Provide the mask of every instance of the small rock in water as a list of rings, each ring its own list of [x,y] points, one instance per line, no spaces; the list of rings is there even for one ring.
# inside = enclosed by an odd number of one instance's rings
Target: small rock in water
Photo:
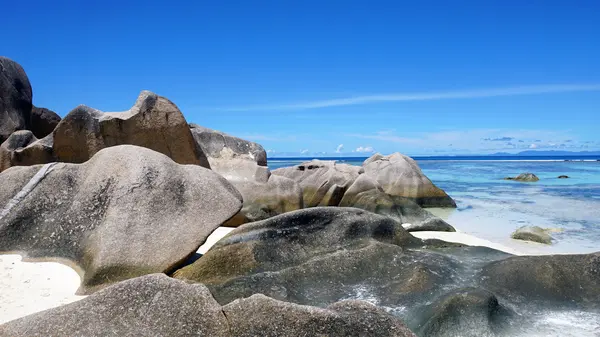
[[[552,238],[547,232],[547,231],[537,226],[523,226],[515,231],[511,236],[511,238],[519,240],[529,241],[541,243],[546,244],[551,244]]]
[[[516,177],[508,177],[504,179],[507,180],[514,180],[524,182],[535,182],[539,181],[539,179],[535,174],[531,173],[523,173],[521,174],[520,174]]]
[[[569,176],[565,175],[561,175],[557,177],[559,178],[557,179],[564,179],[571,178]]]

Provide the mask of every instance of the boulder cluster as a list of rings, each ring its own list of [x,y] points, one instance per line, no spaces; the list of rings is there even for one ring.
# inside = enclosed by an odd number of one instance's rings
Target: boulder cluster
[[[374,155],[359,166],[316,160],[270,172],[265,151],[261,145],[188,122],[175,104],[163,97],[144,90],[130,110],[115,114],[80,105],[60,119],[49,111],[33,107],[31,86],[21,66],[8,59],[0,57],[0,253],[16,252],[28,259],[60,260],[76,268],[83,280],[77,293],[91,295],[76,302],[18,319],[0,326],[0,336],[416,336],[493,336],[511,333],[516,326],[532,326],[528,313],[554,309],[600,310],[600,254],[537,257],[515,257],[491,249],[416,238],[409,231],[430,230],[455,231],[450,225],[427,211],[425,207],[457,207],[453,200],[426,177],[413,159],[397,153],[388,156]],[[219,226],[238,227],[198,258],[195,252]]]

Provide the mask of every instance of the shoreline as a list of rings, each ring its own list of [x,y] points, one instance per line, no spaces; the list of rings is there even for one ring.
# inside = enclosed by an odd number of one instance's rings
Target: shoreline
[[[0,308],[0,324],[38,312],[74,302],[87,296],[74,295],[80,285],[81,279],[79,274],[73,266],[60,260],[42,261],[24,258],[20,255],[12,253],[0,255],[0,270],[4,271],[0,281],[0,303],[4,304]],[[508,245],[487,240],[457,230],[457,232],[434,232],[430,231],[410,232],[416,237],[423,239],[437,239],[474,246],[482,246],[487,247],[515,255],[551,255],[560,253],[548,251],[546,246],[541,244],[525,242],[514,242]],[[204,244],[196,251],[200,254],[204,254],[219,240],[235,229],[231,227],[219,227],[209,236]]]

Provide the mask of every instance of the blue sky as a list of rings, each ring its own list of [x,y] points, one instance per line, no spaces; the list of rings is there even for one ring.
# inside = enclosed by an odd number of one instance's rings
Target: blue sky
[[[410,155],[515,152],[528,149],[600,150],[600,37],[600,1],[558,1],[548,0],[514,1],[192,1],[178,2],[136,1],[10,1],[3,5],[3,26],[12,28],[3,37],[0,53],[24,65],[34,89],[34,104],[50,108],[63,116],[81,103],[106,111],[128,110],[141,90],[150,90],[175,101],[189,121],[262,143],[271,155],[323,155],[399,151]]]

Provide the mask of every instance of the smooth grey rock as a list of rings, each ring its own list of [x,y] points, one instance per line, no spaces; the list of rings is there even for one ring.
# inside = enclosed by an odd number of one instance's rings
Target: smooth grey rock
[[[359,301],[347,301],[336,303],[324,309],[282,302],[260,295],[238,300],[223,307],[216,302],[207,288],[200,284],[190,284],[170,278],[162,274],[153,274],[121,282],[79,301],[21,318],[0,326],[0,335],[13,337],[46,336],[64,337],[77,336],[230,336],[236,337],[251,336],[385,336],[412,337],[416,336],[398,319],[373,305]]]
[[[514,232],[512,233],[511,238],[520,240],[531,241],[546,244],[552,244],[552,237],[543,229],[537,226],[524,226],[519,228]]]
[[[17,63],[5,57],[0,56],[0,144],[4,142],[14,131],[27,129],[32,107],[32,89],[28,78],[23,68]]]
[[[333,161],[312,160],[293,167],[281,168],[274,170],[271,174],[287,177],[297,182],[303,190],[304,207],[313,207],[321,205],[331,200],[331,193],[340,193],[335,191],[340,188],[344,190],[350,186],[354,181],[364,170],[360,167],[344,164],[338,164]],[[332,188],[335,184],[340,187]]]
[[[276,299],[302,304],[325,306],[343,299],[354,298],[359,291],[363,296],[375,297],[384,305],[394,305],[412,297],[420,297],[432,293],[451,280],[452,271],[456,266],[453,261],[439,254],[421,251],[425,244],[405,231],[399,223],[390,218],[353,208],[329,207],[316,207],[283,214],[269,219],[240,226],[218,242],[200,259],[174,273],[174,277],[206,284],[219,302],[223,304],[257,293],[261,293]]]
[[[398,153],[385,156],[378,154],[374,155],[363,163],[364,173],[371,177],[379,183],[385,192],[393,197],[399,197],[410,198],[422,207],[456,207],[456,203],[442,190],[433,184],[423,173],[416,162],[411,158]]]
[[[165,98],[144,90],[139,96],[134,106],[129,111],[114,113],[104,112],[82,105],[69,112],[56,127],[53,133],[54,137],[53,153],[59,162],[82,163],[91,158],[94,154],[102,149],[113,146],[129,144],[148,148],[166,155],[179,164],[193,164],[210,167],[205,156],[196,144],[186,121],[183,115],[174,103]]]
[[[223,132],[203,127],[193,123],[189,125],[198,144],[201,146],[208,158],[213,159],[219,158],[224,159],[239,158],[253,161],[260,166],[267,166],[267,158],[265,150],[260,144],[229,135]]]
[[[539,181],[539,179],[535,174],[531,173],[523,173],[521,174],[520,174],[516,177],[508,177],[504,179],[507,180],[512,180],[524,182],[535,182]]]
[[[152,274],[121,282],[97,292],[88,297],[72,303],[21,318],[0,326],[0,335],[16,337],[43,336],[65,337],[72,336],[200,336],[230,336],[228,324],[221,307],[214,299],[207,288],[200,284],[189,284],[170,278],[163,274]]]
[[[210,129],[194,124],[190,124],[191,132],[196,143],[206,156],[213,170],[228,179],[233,179],[250,181],[267,182],[269,175],[266,168],[267,164],[266,153],[263,147],[256,143],[232,136],[222,132]]]
[[[229,180],[243,196],[243,206],[239,213],[223,225],[230,227],[236,227],[245,223],[263,220],[281,214],[303,208],[303,201],[302,190],[296,182],[290,179],[281,176],[271,175],[267,183],[253,181],[237,180]]]
[[[480,275],[483,286],[490,291],[517,304],[540,305],[556,309],[569,307],[600,309],[600,253],[573,255],[525,256],[513,257],[492,263],[484,267]]]
[[[457,290],[445,295],[426,309],[425,318],[418,330],[420,335],[424,336],[447,337],[459,336],[470,337],[495,337],[502,334],[503,325],[513,313],[501,305],[496,297],[491,293],[482,289],[472,288],[465,288]]]
[[[454,228],[443,220],[427,211],[422,208],[409,198],[396,197],[392,197],[385,193],[382,188],[374,179],[367,175],[361,174],[348,189],[344,194],[339,204],[342,207],[354,207],[359,208],[379,214],[391,217],[401,223],[406,230],[410,232],[415,231],[444,231],[455,232]]]
[[[279,337],[314,336],[397,336],[416,337],[400,320],[371,304],[361,301],[352,300],[337,302],[325,308],[298,305],[272,299],[261,294],[257,294],[245,299],[239,299],[223,307],[223,311],[230,325],[232,336],[275,336]]]
[[[30,119],[29,128],[38,139],[43,138],[52,133],[55,128],[61,120],[60,116],[53,111],[45,108],[41,108],[33,106],[31,113]]]
[[[0,173],[0,252],[18,251],[30,258],[51,258],[67,260],[81,268],[83,282],[78,293],[88,293],[114,282],[150,273],[171,271],[193,254],[212,232],[240,210],[242,203],[241,195],[234,187],[218,174],[196,165],[179,165],[163,154],[141,147],[126,145],[106,148],[100,151],[90,160],[82,164],[57,163],[24,167],[13,167]]]
[[[13,166],[27,166],[48,163],[54,161],[52,150],[52,137],[50,136],[39,141],[30,130],[20,130],[13,133],[5,142],[0,145],[0,172],[1,172]]]

